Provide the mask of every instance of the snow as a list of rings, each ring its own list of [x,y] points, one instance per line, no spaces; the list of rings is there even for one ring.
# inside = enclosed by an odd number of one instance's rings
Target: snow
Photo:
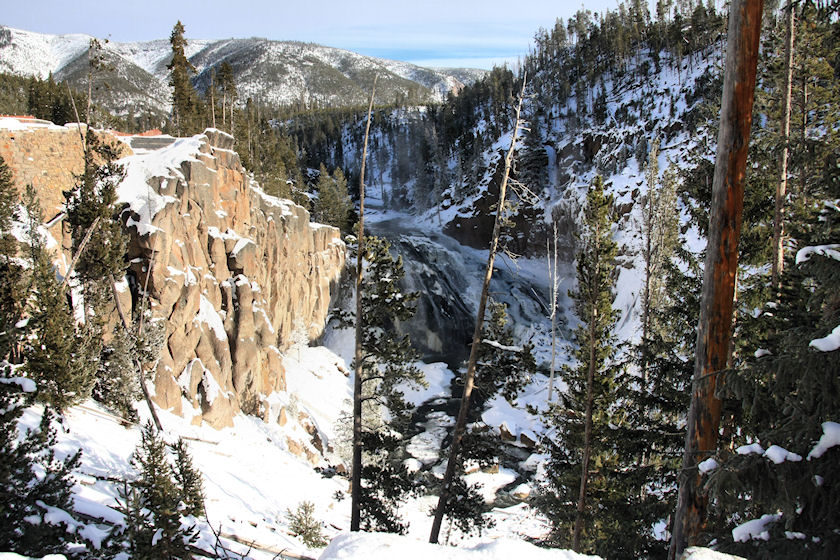
[[[23,377],[15,376],[17,377],[0,377],[0,383],[11,385],[15,384],[19,386],[21,391],[28,393],[33,393],[37,390],[37,386],[33,380]]]
[[[795,453],[790,452],[777,445],[772,445],[765,451],[764,456],[771,460],[776,464],[780,464],[786,461],[797,462],[801,461],[802,457]]]
[[[194,324],[204,324],[208,325],[216,337],[220,341],[228,341],[227,334],[225,330],[223,321],[218,311],[216,311],[211,302],[202,294],[200,297],[200,303],[198,312],[193,320]]]
[[[741,446],[736,449],[736,453],[740,455],[756,454],[763,455],[765,451],[761,446],[758,442],[750,444]]]
[[[777,445],[772,445],[765,450],[759,443],[755,442],[751,444],[741,446],[736,449],[737,454],[742,455],[757,454],[767,458],[776,464],[780,464],[786,461],[797,462],[802,460],[801,456],[795,453],[789,451]]]
[[[836,260],[840,260],[840,244],[826,244],[828,245],[814,246],[808,246],[799,250],[796,255],[796,264],[798,265],[809,260],[814,255],[819,255]]]
[[[520,346],[504,345],[494,340],[484,339],[483,338],[482,343],[497,349],[508,352],[517,353],[522,353],[524,348]]]
[[[418,362],[415,364],[422,371],[428,384],[427,388],[414,385],[405,384],[400,386],[400,390],[404,391],[406,400],[415,406],[436,398],[448,398],[451,394],[450,389],[450,385],[454,375],[445,363],[441,362],[428,363]]]
[[[809,346],[814,348],[822,352],[831,352],[840,348],[840,325],[836,326],[830,334],[825,337],[810,341]]]
[[[516,472],[510,469],[504,468],[499,468],[497,473],[491,472],[477,471],[464,476],[464,479],[468,485],[480,485],[479,492],[487,503],[492,503],[498,491],[502,488],[514,482],[518,476]]]
[[[709,458],[698,464],[698,466],[700,473],[705,474],[717,468],[719,465],[715,458]]]
[[[828,421],[822,424],[823,434],[815,447],[808,454],[807,459],[810,460],[813,458],[819,458],[829,449],[840,444],[840,423]]]
[[[158,150],[131,155],[121,159],[117,162],[125,166],[126,176],[117,189],[118,203],[127,203],[133,215],[127,222],[127,227],[136,225],[139,235],[147,235],[159,230],[153,224],[154,216],[168,205],[177,202],[174,197],[158,193],[154,184],[160,185],[166,178],[175,177],[183,179],[183,175],[179,169],[184,161],[194,160],[202,145],[206,140],[205,135],[197,135],[189,138],[180,138],[170,145]]]
[[[767,525],[771,524],[780,520],[782,516],[780,514],[764,514],[761,518],[749,521],[739,525],[732,530],[732,536],[734,541],[739,542],[746,542],[750,540],[769,540],[769,533],[766,529]]]
[[[540,548],[530,543],[508,539],[500,539],[471,546],[457,548],[432,544],[396,534],[360,533],[343,533],[336,537],[324,551],[318,560],[392,560],[396,558],[403,560],[426,560],[430,558],[437,560],[508,560],[512,558],[527,558],[531,560],[572,560],[595,559],[599,557],[579,554],[572,551]]]
[[[0,560],[66,560],[66,556],[59,554],[51,554],[47,555],[40,559],[31,558],[22,556],[18,554],[9,552],[0,552]]]
[[[684,551],[681,560],[745,560],[741,557],[727,554],[705,548],[697,547],[690,547]]]

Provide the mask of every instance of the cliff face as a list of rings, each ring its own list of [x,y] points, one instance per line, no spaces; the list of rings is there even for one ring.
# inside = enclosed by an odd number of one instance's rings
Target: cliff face
[[[128,174],[119,190],[120,200],[129,204],[122,217],[130,236],[128,277],[137,294],[146,286],[154,317],[166,320],[166,342],[155,370],[155,401],[162,407],[220,427],[231,424],[233,415],[240,411],[269,418],[268,394],[286,389],[281,355],[296,339],[317,337],[323,330],[329,307],[331,283],[337,281],[344,263],[345,250],[337,229],[309,222],[309,212],[293,203],[266,195],[247,176],[232,148],[234,138],[222,132],[209,130],[203,135],[179,140],[165,148],[124,158]]]
[[[283,422],[289,418],[285,411],[268,405],[271,393],[287,389],[281,355],[294,343],[318,337],[324,329],[329,307],[331,285],[338,280],[344,264],[345,248],[337,228],[311,223],[308,211],[295,204],[266,195],[248,177],[233,149],[233,137],[210,129],[204,134],[182,139],[160,138],[122,146],[126,175],[117,193],[125,208],[120,217],[129,236],[127,284],[121,281],[121,307],[126,310],[139,307],[145,289],[154,320],[165,322],[165,343],[154,369],[154,399],[161,408],[219,427],[231,425],[235,414],[240,411]],[[19,193],[29,183],[33,183],[48,219],[63,212],[63,191],[73,187],[82,168],[82,150],[77,128],[0,118],[0,154],[12,170]],[[56,257],[61,271],[69,258],[70,239],[57,219],[49,231],[64,248]],[[306,437],[294,444],[315,462],[314,449]],[[306,417],[290,419],[308,426]],[[114,136],[98,133],[114,142]]]

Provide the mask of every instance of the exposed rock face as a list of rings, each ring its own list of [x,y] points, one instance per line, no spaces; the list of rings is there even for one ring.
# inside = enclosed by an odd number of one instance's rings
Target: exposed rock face
[[[221,427],[232,424],[232,418],[239,410],[268,418],[267,394],[286,389],[281,354],[303,331],[310,339],[321,335],[328,312],[331,284],[338,279],[344,263],[345,248],[337,229],[309,222],[309,212],[293,203],[266,195],[247,176],[233,148],[233,137],[210,129],[203,135],[181,140],[166,148],[125,158],[127,176],[119,190],[120,199],[130,204],[121,216],[131,237],[129,248],[129,276],[138,294],[146,283],[154,317],[166,319],[166,342],[155,372],[155,401],[163,408]]]
[[[19,119],[6,119],[8,127],[0,125],[0,155],[13,172],[15,186],[19,194],[23,193],[27,185],[31,184],[37,193],[45,219],[49,221],[63,210],[65,200],[63,191],[72,189],[78,181],[78,176],[84,171],[83,149],[81,137],[85,130],[84,125],[71,124],[61,126],[31,118]],[[130,148],[108,132],[96,131],[100,140],[116,147],[119,155],[124,156],[133,152]],[[62,242],[61,226],[57,224],[49,231],[57,241]]]

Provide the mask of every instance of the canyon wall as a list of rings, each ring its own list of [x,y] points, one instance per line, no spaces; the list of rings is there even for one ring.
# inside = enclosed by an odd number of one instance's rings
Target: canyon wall
[[[247,174],[233,149],[234,137],[212,129],[191,138],[165,139],[152,149],[124,147],[125,178],[118,189],[120,218],[129,237],[126,281],[120,283],[122,309],[138,309],[145,289],[154,321],[164,321],[165,342],[154,370],[153,400],[162,408],[219,427],[232,425],[234,415],[241,411],[271,420],[287,417],[269,403],[270,394],[286,390],[282,356],[293,344],[316,338],[323,332],[329,309],[331,289],[344,267],[345,247],[336,228],[313,223],[306,208],[265,194]],[[77,129],[49,126],[25,129],[0,128],[0,152],[13,171],[19,188],[28,182],[35,184],[48,218],[61,212],[62,191],[71,188],[82,163]],[[61,243],[60,223],[50,230]]]

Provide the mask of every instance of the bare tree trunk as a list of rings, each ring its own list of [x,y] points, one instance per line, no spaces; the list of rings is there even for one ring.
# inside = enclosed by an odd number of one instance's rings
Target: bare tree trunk
[[[785,82],[783,94],[782,113],[782,151],[779,163],[779,178],[776,189],[775,200],[773,247],[771,279],[771,284],[774,294],[778,292],[780,287],[780,277],[784,267],[784,252],[782,247],[784,232],[784,209],[786,197],[790,135],[791,102],[792,90],[795,14],[793,3],[789,2],[787,9],[785,53]]]
[[[437,543],[458,460],[459,449],[464,433],[474,380],[478,350],[480,344],[485,311],[489,292],[489,286],[493,271],[495,256],[497,251],[506,195],[506,190],[513,159],[518,131],[521,125],[520,115],[527,77],[523,78],[522,89],[516,111],[510,147],[505,158],[505,166],[500,188],[493,230],[485,275],[479,302],[475,326],[459,412],[453,432],[450,453],[438,503],[435,512],[429,543]]]
[[[719,133],[712,193],[712,202],[697,339],[692,399],[687,419],[686,443],[680,480],[679,496],[669,555],[672,559],[678,557],[687,545],[695,545],[705,526],[707,500],[701,490],[698,463],[716,450],[722,403],[715,393],[718,386],[718,373],[726,369],[730,348],[733,301],[743,209],[744,184],[754,97],[763,0],[733,0],[730,8],[727,51]]]
[[[211,72],[211,82],[209,90],[210,94],[210,102],[212,121],[212,126],[215,130],[216,127],[215,106],[215,101],[213,93],[214,89],[214,84],[213,75]]]
[[[552,219],[553,231],[553,253],[548,249],[548,257],[549,277],[551,284],[550,290],[551,320],[551,355],[550,372],[547,399],[547,405],[552,401],[555,373],[556,349],[556,331],[557,307],[559,284],[558,274],[557,270],[558,266],[557,241],[557,224]]]
[[[364,237],[365,167],[368,141],[376,84],[378,74],[374,80],[370,100],[364,139],[360,176],[360,200],[357,251],[356,298],[356,319],[354,363],[355,367],[353,403],[353,447],[351,471],[351,531],[360,531],[360,509],[362,457],[362,379],[363,369],[362,340],[362,294]]]
[[[88,229],[80,244],[72,258],[70,263],[65,273],[61,284],[61,288],[64,288],[68,283],[74,269],[85,248],[98,225],[102,217],[97,217]]]

